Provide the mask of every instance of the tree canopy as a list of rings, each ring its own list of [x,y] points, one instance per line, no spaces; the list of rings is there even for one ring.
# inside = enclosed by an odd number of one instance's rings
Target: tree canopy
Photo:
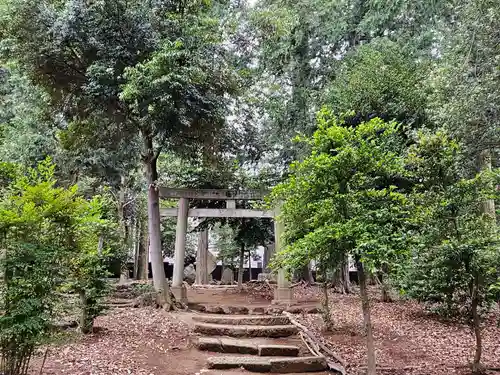
[[[266,203],[279,214],[277,252],[272,261],[275,273],[284,268],[292,275],[314,263],[326,297],[329,285],[343,284],[342,292],[358,292],[350,287],[349,262],[356,264],[368,349],[368,375],[376,372],[370,313],[370,279],[382,285],[382,301],[389,294],[423,303],[428,309],[471,326],[477,339],[473,370],[481,372],[482,331],[486,315],[500,298],[498,207],[500,153],[499,34],[500,7],[495,0],[423,0],[268,0],[248,1],[220,0],[97,0],[0,0],[0,261],[5,281],[0,284],[0,354],[4,360],[0,372],[17,375],[9,366],[22,366],[49,333],[46,317],[52,317],[54,300],[49,291],[76,293],[82,307],[81,330],[91,332],[93,319],[102,312],[102,299],[108,291],[104,278],[112,260],[119,263],[121,283],[131,276],[147,280],[150,263],[158,304],[168,309],[177,306],[165,275],[164,257],[175,255],[176,220],[161,217],[161,207],[174,207],[176,203],[160,199],[159,186],[199,189],[266,189],[272,191]],[[272,245],[275,227],[269,218],[208,218],[193,223],[191,238],[212,229],[223,264],[244,260],[255,247]],[[225,201],[191,199],[189,208],[224,208]],[[264,208],[264,203],[240,200],[234,203],[238,209]],[[327,298],[322,316],[334,327]],[[25,281],[35,285],[32,295],[21,287]],[[11,345],[27,348],[19,358]],[[49,260],[56,259],[62,266],[56,270]]]

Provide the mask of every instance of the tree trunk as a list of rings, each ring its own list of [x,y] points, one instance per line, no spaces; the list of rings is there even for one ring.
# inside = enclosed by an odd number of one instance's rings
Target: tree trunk
[[[252,259],[251,254],[251,250],[249,250],[248,254],[249,258],[248,262],[249,268],[249,281],[253,280],[252,279],[252,270],[251,257]]]
[[[157,166],[157,156],[153,152],[153,143],[152,138],[145,136],[145,143],[147,155],[144,162],[145,171],[148,187],[148,228],[150,244],[150,252],[153,277],[153,284],[155,289],[158,294],[158,302],[167,309],[172,308],[172,303],[170,293],[170,289],[165,276],[161,245],[160,220],[160,211],[159,192],[156,184],[158,179]]]
[[[351,287],[351,285],[349,275],[349,256],[345,254],[342,264],[341,276],[343,285],[343,289],[346,294],[350,294],[352,292]]]
[[[335,288],[339,290],[341,294],[347,294],[351,293],[351,286],[349,276],[349,266],[348,257],[344,257],[337,269],[335,270],[333,280]]]
[[[7,278],[6,265],[5,263],[7,259],[7,249],[3,248],[3,245],[0,241],[0,283],[7,283]]]
[[[314,278],[313,278],[311,262],[309,262],[304,268],[304,279],[308,285],[314,284]]]
[[[265,246],[264,256],[263,269],[264,274],[265,273],[271,273],[271,269],[270,269],[269,265],[274,256],[275,252],[275,243],[271,242]]]
[[[381,290],[382,298],[382,302],[387,303],[393,302],[392,298],[390,294],[390,289],[389,287],[383,279],[381,283]]]
[[[358,261],[357,263],[358,275],[360,289],[360,293],[362,304],[363,317],[366,334],[367,342],[367,360],[368,364],[367,375],[375,375],[376,371],[375,366],[376,366],[375,353],[374,343],[371,320],[370,305],[367,290],[367,285],[366,274],[362,262]]]
[[[98,246],[97,251],[99,256],[102,255],[102,252],[104,244],[104,236],[101,234],[99,237],[98,242]]]
[[[473,373],[478,374],[482,372],[482,367],[480,362],[482,354],[482,339],[481,332],[480,319],[478,311],[478,279],[476,275],[474,282],[472,297],[472,302],[471,306],[473,322],[473,328],[476,340],[476,344],[475,353],[473,364]]]
[[[80,316],[80,329],[83,334],[87,334],[92,332],[93,328],[93,322],[88,313],[88,304],[86,294],[84,290],[81,290],[79,293],[81,307]]]
[[[310,263],[309,263],[305,265],[295,273],[295,280],[298,281],[304,281],[309,285],[314,283],[314,281],[311,270]]]
[[[143,221],[140,225],[139,241],[138,256],[138,272],[137,279],[142,280],[148,280],[149,269],[148,264],[149,266],[149,239],[147,226],[147,222]]]
[[[125,284],[128,280],[128,258],[129,252],[128,245],[128,241],[127,224],[126,226],[124,211],[126,187],[126,178],[122,174],[119,194],[118,209],[118,217],[120,229],[121,244],[123,248],[124,254],[122,261],[120,265],[120,275],[119,284]]]
[[[480,152],[478,159],[478,169],[481,171],[487,171],[491,172],[492,168],[492,163],[491,150],[487,149]],[[482,212],[489,216],[495,224],[496,220],[495,203],[493,199],[489,199],[483,203]],[[492,185],[492,189],[494,188]],[[494,225],[491,226],[494,227]]]
[[[134,258],[133,277],[136,280],[138,280],[139,268],[139,258],[140,226],[140,220],[136,217],[134,220],[133,228],[132,245]]]
[[[343,273],[341,266],[338,270],[337,268],[333,273],[332,278],[333,287],[337,290],[342,294],[346,293],[345,292],[344,289],[342,271]],[[325,281],[327,280],[323,280],[321,281]]]
[[[388,264],[383,264],[382,267],[382,280],[380,284],[381,284],[382,301],[387,303],[392,302],[392,298],[390,292],[390,286],[388,280],[388,275],[389,269],[387,265]]]
[[[208,228],[198,233],[198,242],[196,262],[196,284],[204,285],[208,284],[208,271],[207,267],[208,263]]]
[[[326,275],[325,275],[322,286],[323,293],[322,308],[322,314],[326,332],[327,331],[331,331],[333,327],[333,323],[331,317],[329,306],[328,285],[326,281]]]
[[[245,246],[244,244],[241,244],[239,261],[238,280],[238,289],[240,289],[240,291],[243,287],[243,278],[244,266]]]

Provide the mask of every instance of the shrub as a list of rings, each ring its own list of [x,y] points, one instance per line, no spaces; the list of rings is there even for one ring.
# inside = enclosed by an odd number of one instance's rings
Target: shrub
[[[0,350],[2,358],[0,372],[4,375],[26,375],[30,359],[35,349],[49,335],[55,305],[59,297],[57,291],[64,286],[85,294],[86,302],[83,309],[88,317],[84,325],[85,330],[101,310],[99,299],[105,292],[104,259],[109,249],[98,254],[98,235],[95,228],[110,224],[100,218],[100,204],[97,198],[89,202],[78,195],[76,185],[67,189],[57,186],[54,177],[54,166],[48,160],[39,164],[37,168],[24,169],[1,168],[9,172],[7,182],[0,187],[0,250],[2,248],[0,294]]]

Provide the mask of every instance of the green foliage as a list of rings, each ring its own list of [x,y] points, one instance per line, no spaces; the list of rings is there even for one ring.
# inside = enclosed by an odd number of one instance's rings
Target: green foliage
[[[372,40],[369,44],[360,46],[345,56],[326,95],[334,113],[339,114],[354,110],[361,120],[376,117],[392,120],[414,127],[420,126],[425,120],[425,97],[422,82],[426,72],[426,64],[418,63],[412,51],[397,43],[385,38]]]
[[[54,157],[58,154],[57,142],[55,135],[55,128],[52,123],[50,114],[47,109],[48,97],[41,89],[33,85],[29,81],[14,64],[8,64],[0,69],[0,160],[15,162],[29,166],[33,166],[48,156]]]
[[[397,124],[393,122],[387,123],[377,118],[353,128],[344,127],[342,120],[337,119],[328,110],[323,110],[318,117],[318,129],[313,136],[302,140],[308,143],[312,150],[311,155],[301,162],[294,163],[291,168],[291,177],[273,191],[274,201],[283,201],[282,216],[286,229],[284,237],[287,246],[278,256],[275,266],[280,265],[295,269],[313,259],[319,259],[331,265],[340,263],[345,254],[351,255],[373,268],[387,262],[392,262],[404,251],[401,229],[407,216],[405,195],[392,183],[393,179],[404,173],[404,167]]]
[[[2,281],[0,285],[0,342],[2,353],[2,372],[9,375],[23,374],[35,347],[48,335],[55,304],[58,298],[56,291],[61,288],[69,286],[76,291],[83,291],[97,301],[104,289],[104,265],[101,256],[97,254],[97,233],[95,228],[106,223],[100,217],[101,206],[98,197],[89,202],[78,195],[76,185],[68,189],[57,187],[54,172],[55,166],[48,160],[40,163],[36,169],[21,168],[3,192],[0,202],[0,225],[2,256]],[[92,319],[99,311],[98,304],[94,303],[89,309]]]
[[[497,171],[492,172],[482,172],[469,179],[461,177],[459,172],[461,168],[458,164],[460,148],[444,131],[434,134],[420,133],[416,144],[411,147],[408,154],[407,164],[417,183],[411,198],[413,217],[412,247],[414,256],[408,266],[404,291],[417,299],[428,302],[442,314],[448,317],[457,317],[471,323],[473,315],[472,310],[475,303],[482,313],[488,311],[492,303],[500,297],[496,287],[500,281],[500,254],[499,250],[500,240],[494,219],[483,212],[482,207],[486,199],[499,198],[494,186],[498,183],[500,176]]]
[[[225,134],[225,110],[236,87],[237,78],[227,56],[228,51],[223,44],[220,12],[226,1],[206,1],[202,0],[149,2],[121,0],[110,2],[83,2],[75,0],[56,2],[49,0],[20,2],[16,0],[5,0],[1,4],[0,34],[2,38],[2,54],[4,58],[15,62],[25,77],[48,94],[50,106],[61,118],[64,126],[58,137],[68,154],[78,161],[78,168],[112,186],[119,187],[121,197],[126,184],[122,183],[141,162],[144,169],[147,186],[151,187],[158,182],[157,159],[164,149],[191,157],[219,152],[219,144],[228,143]],[[150,227],[150,243],[155,283],[158,289],[167,291],[163,272],[157,190],[150,189],[148,210]],[[126,203],[119,199],[118,212],[124,242],[130,244],[125,235],[127,224],[121,209]]]
[[[305,0],[292,2],[284,0],[264,0],[256,3],[250,18],[259,47],[254,53],[259,62],[257,83],[253,91],[266,116],[261,117],[270,151],[280,156],[272,161],[278,165],[305,157],[311,151],[303,144],[290,144],[290,139],[299,132],[309,136],[316,130],[315,114],[323,104],[337,105],[336,115],[352,110],[363,115],[362,120],[368,120],[374,111],[376,115],[389,114],[383,119],[409,123],[422,120],[424,108],[418,106],[425,97],[413,84],[422,76],[421,69],[426,67],[439,34],[436,26],[445,23],[455,2],[429,0],[416,2],[412,1]]]
[[[146,283],[141,283],[139,284],[134,284],[132,285],[132,289],[131,291],[134,297],[138,297],[144,294],[150,294],[155,293],[154,287],[150,284]]]
[[[235,266],[235,260],[239,257],[240,253],[240,247],[235,239],[235,234],[233,229],[228,225],[219,225],[214,226],[214,231],[215,240],[218,251],[218,259],[222,261],[225,266]]]
[[[225,62],[220,36],[221,31],[219,21],[210,3],[196,0],[180,3],[167,1],[156,4],[138,1],[126,1],[87,3],[69,0],[56,5],[50,1],[21,3],[13,0],[4,2],[5,16],[1,23],[5,55],[17,61],[20,68],[35,82],[44,86],[49,93],[53,104],[62,110],[70,125],[65,132],[64,141],[79,149],[90,142],[113,149],[123,140],[123,147],[134,146],[137,134],[152,139],[169,140],[169,146],[181,145],[185,147],[193,137],[205,136],[213,140],[211,131],[224,124],[220,111],[225,105],[224,95],[231,90],[231,70]],[[43,63],[38,57],[41,53],[45,56]]]
[[[0,194],[4,192],[4,191],[12,182],[16,177],[17,171],[17,167],[15,164],[4,162],[0,162]]]
[[[107,294],[109,287],[106,279],[109,275],[107,268],[111,257],[121,250],[118,235],[118,229],[108,221],[101,218],[102,204],[98,195],[90,201],[85,202],[85,215],[75,228],[73,246],[78,250],[69,261],[67,265],[67,282],[64,286],[65,289],[79,294],[82,312],[80,327],[83,333],[91,332],[94,319],[102,313],[104,307],[102,300]],[[100,250],[98,246],[100,236],[105,236],[106,242]],[[115,242],[113,243],[113,234]]]
[[[269,234],[265,234],[268,230],[268,226],[263,227],[258,227],[259,220],[245,220],[247,221],[237,220],[233,222],[224,224],[217,224],[214,228],[214,233],[216,241],[216,245],[218,250],[218,259],[222,261],[225,266],[234,266],[240,258],[242,245],[245,247],[245,254],[243,254],[244,263],[248,261],[249,255],[253,260],[258,260],[258,256],[256,252],[256,247],[264,245],[269,239]]]
[[[500,8],[495,0],[474,0],[463,3],[457,3],[454,9],[454,23],[443,25],[442,40],[438,48],[440,58],[436,59],[432,72],[426,81],[428,89],[428,111],[434,122],[446,128],[448,132],[461,142],[463,147],[462,169],[468,171],[470,177],[475,175],[477,168],[477,156],[482,150],[498,148],[500,141],[500,94],[497,88],[500,82],[498,71],[498,61],[500,37],[497,32],[500,26]],[[498,167],[498,155],[492,160]]]

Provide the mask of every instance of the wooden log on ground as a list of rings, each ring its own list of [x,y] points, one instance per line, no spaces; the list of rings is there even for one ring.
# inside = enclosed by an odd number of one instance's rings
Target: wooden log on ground
[[[325,355],[326,359],[333,358],[338,364],[328,360],[328,364],[330,369],[341,373],[344,375],[346,374],[345,365],[345,361],[341,357],[315,338],[315,335],[306,327],[297,321],[293,316],[293,315],[285,311],[282,313],[289,318],[290,322],[300,330],[302,334],[301,337],[304,342],[313,355]]]

